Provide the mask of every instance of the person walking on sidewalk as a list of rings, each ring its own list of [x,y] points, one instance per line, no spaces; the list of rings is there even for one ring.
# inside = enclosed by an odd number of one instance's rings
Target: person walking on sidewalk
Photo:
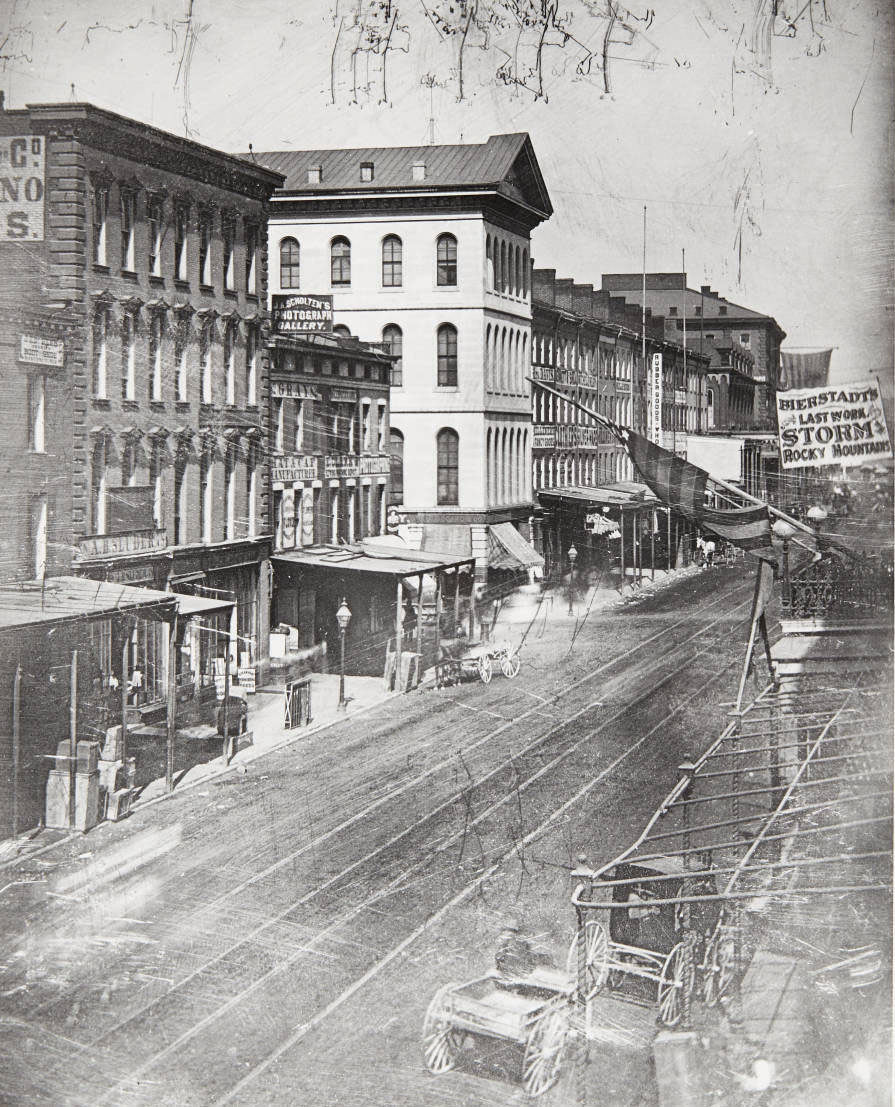
[[[706,567],[710,569],[713,565],[716,547],[714,540],[710,537],[704,541],[704,548]]]

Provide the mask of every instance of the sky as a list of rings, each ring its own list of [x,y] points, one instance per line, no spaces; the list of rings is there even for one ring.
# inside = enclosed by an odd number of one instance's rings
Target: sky
[[[772,18],[772,0],[672,0],[654,9],[611,7],[608,0],[304,0],[0,0],[0,84],[10,108],[38,102],[88,101],[225,150],[340,147],[484,141],[491,133],[529,131],[555,211],[532,237],[534,263],[599,288],[602,272],[641,270],[645,205],[647,269],[679,272],[684,252],[690,286],[708,284],[732,301],[773,315],[787,333],[785,348],[832,346],[832,380],[893,375],[893,5],[885,0],[784,0]]]

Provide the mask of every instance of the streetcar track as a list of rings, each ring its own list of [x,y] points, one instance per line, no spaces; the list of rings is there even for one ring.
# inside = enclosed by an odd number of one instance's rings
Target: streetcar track
[[[433,853],[443,855],[452,843],[458,840],[473,826],[477,826],[505,804],[530,787],[623,715],[654,695],[657,689],[714,647],[709,645],[691,656],[633,700],[621,706],[618,711],[573,743],[522,783],[516,785],[474,818],[460,831],[454,833],[423,857],[353,908],[351,912],[325,927],[310,938],[306,938],[301,947],[280,963],[276,964],[222,1005],[199,1020],[141,1065],[136,1071],[118,1083],[96,1102],[103,1103],[115,1092],[124,1088],[132,1081],[198,1035],[208,1026],[235,1008],[265,983],[307,955],[313,946],[325,939],[363,911],[402,888],[411,876],[430,863]],[[377,854],[391,847],[408,833],[463,796],[461,792],[393,839],[347,868],[316,889],[312,890],[271,919],[267,920],[256,930],[256,934],[273,925],[326,890]],[[104,1032],[100,1040],[109,1036],[128,1023],[146,1014],[152,1007],[168,998],[173,992],[216,962],[252,940],[255,934],[244,936],[234,945],[154,1001],[115,1027]],[[688,700],[683,700],[595,777],[580,795],[588,791],[687,705]],[[520,842],[516,842],[495,862],[496,867],[517,852],[520,846],[528,844],[538,827]],[[703,688],[721,677],[735,662],[731,662],[706,681]],[[482,878],[477,878],[462,894],[467,895]],[[743,603],[727,611],[724,616],[732,615]],[[691,638],[715,625],[719,617]],[[555,811],[540,828],[553,821]],[[318,1025],[313,1019],[306,1026]],[[94,1048],[97,1042],[82,1048]],[[568,804],[557,810],[568,810]],[[589,706],[578,713],[584,715]],[[485,780],[476,782],[477,788]]]
[[[466,899],[518,851],[537,840],[559,816],[567,811],[582,798],[685,706],[684,701],[669,712],[560,807],[556,808],[519,842],[515,842],[487,868],[438,909],[335,998],[321,1011],[295,1029],[294,1033],[282,1042],[262,1061],[247,1073],[222,1097],[215,1100],[212,1107],[222,1107],[231,1102],[245,1087],[268,1069],[286,1052],[298,1044],[402,953],[436,922]],[[363,904],[355,908],[348,917],[338,921],[312,939],[312,944],[360,914],[369,905]],[[724,675],[736,662],[731,661],[702,684],[703,689]],[[290,966],[288,962],[269,971],[268,977]],[[666,679],[670,678],[702,654],[697,654]],[[602,728],[602,724],[581,742],[590,740]],[[373,897],[373,903],[384,896],[384,890]],[[496,806],[500,805],[510,797],[503,796]]]

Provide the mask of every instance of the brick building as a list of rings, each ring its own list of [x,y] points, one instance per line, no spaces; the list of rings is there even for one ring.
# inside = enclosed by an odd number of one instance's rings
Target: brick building
[[[101,579],[216,597],[234,603],[232,631],[241,651],[262,662],[266,651],[270,540],[266,408],[268,400],[266,223],[268,198],[283,178],[275,172],[87,104],[67,103],[0,112],[0,138],[10,164],[2,166],[22,202],[20,211],[4,203],[0,275],[3,439],[10,456],[2,508],[2,572],[11,579],[74,572]]]
[[[646,273],[646,305],[653,313],[664,317],[666,329],[675,342],[681,342],[686,328],[688,350],[704,353],[710,345],[732,349],[737,346],[751,355],[754,386],[754,404],[752,412],[737,416],[739,424],[725,429],[742,430],[775,430],[775,393],[778,387],[781,342],[787,336],[773,317],[729,301],[708,285],[702,285],[699,290],[688,288],[686,272]],[[602,274],[602,290],[639,303],[642,297],[643,277],[640,273]]]

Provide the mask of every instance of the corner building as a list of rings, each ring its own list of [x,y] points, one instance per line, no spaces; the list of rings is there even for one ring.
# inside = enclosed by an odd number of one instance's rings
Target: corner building
[[[85,103],[64,103],[0,112],[0,136],[23,136],[45,149],[43,203],[29,213],[31,229],[24,239],[0,239],[0,289],[4,306],[0,370],[9,403],[3,425],[25,457],[27,486],[4,500],[5,543],[4,574],[14,579],[73,573],[103,580],[227,599],[232,605],[233,649],[259,663],[266,655],[270,541],[267,406],[268,402],[266,244],[267,201],[283,177],[270,170]],[[150,664],[160,688],[165,666]]]
[[[272,260],[271,292],[332,295],[336,323],[364,341],[382,343],[396,360],[391,378],[391,497],[403,535],[422,548],[468,553],[476,558],[477,576],[484,577],[495,544],[489,531],[508,523],[528,538],[531,509],[531,398],[527,378],[531,362],[530,232],[553,211],[528,135],[494,135],[484,144],[260,153],[257,160],[286,175],[285,185],[274,195],[269,226],[269,248]]]

